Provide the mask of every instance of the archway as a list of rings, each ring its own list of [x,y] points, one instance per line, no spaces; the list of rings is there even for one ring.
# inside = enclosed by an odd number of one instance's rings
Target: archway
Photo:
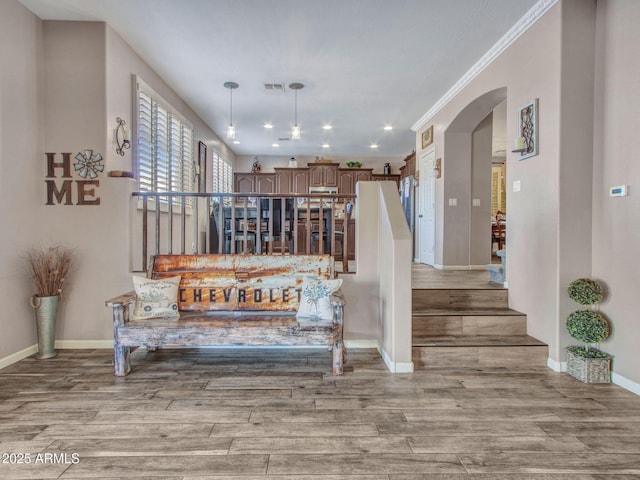
[[[483,94],[468,104],[453,120],[444,132],[444,166],[442,241],[440,245],[443,268],[482,268],[491,261],[491,165],[492,161],[491,148],[492,120],[491,115],[494,109],[507,99],[507,87],[502,87]]]

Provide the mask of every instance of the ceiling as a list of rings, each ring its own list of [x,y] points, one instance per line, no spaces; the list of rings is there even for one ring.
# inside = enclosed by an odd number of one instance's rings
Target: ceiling
[[[404,157],[415,147],[415,133],[409,129],[441,96],[535,4],[536,0],[102,0],[20,0],[41,19],[106,21],[168,83],[223,140],[230,113],[230,92],[222,85],[228,81],[238,82],[239,88],[233,91],[233,118],[239,144],[227,143],[237,155],[314,155],[358,158],[373,157]],[[296,81],[305,85],[298,93],[298,122],[303,133],[300,140],[277,140],[290,137],[294,119],[294,91],[287,86]],[[285,92],[266,92],[265,83],[284,83]],[[264,129],[265,122],[272,122],[274,129]],[[332,125],[332,130],[323,130],[323,125]]]

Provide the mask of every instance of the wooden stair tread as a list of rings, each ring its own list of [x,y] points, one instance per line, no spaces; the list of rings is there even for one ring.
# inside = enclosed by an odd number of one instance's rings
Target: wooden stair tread
[[[504,346],[548,346],[543,342],[528,335],[501,336],[497,335],[486,336],[482,335],[476,336],[437,336],[418,338],[414,338],[413,343],[413,347],[463,347],[476,346],[481,347]]]
[[[412,316],[523,316],[524,314],[518,311],[508,308],[489,308],[467,307],[422,307],[417,310],[412,311]]]

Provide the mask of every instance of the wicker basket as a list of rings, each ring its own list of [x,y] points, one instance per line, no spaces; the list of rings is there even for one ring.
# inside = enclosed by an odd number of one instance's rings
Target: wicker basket
[[[610,383],[610,358],[584,358],[575,354],[567,350],[567,373],[579,380],[585,383]]]

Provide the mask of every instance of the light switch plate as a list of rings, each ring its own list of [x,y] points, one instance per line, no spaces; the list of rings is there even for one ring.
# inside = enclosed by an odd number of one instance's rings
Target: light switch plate
[[[453,207],[457,206],[457,198],[449,198],[448,204],[450,205],[448,206],[453,206]]]
[[[473,199],[472,200],[472,206],[477,207],[481,206],[481,202],[480,199],[475,198]]]
[[[521,182],[520,180],[516,180],[514,181],[513,182],[513,192],[517,192],[521,191]]]
[[[628,186],[626,185],[622,185],[618,186],[612,187],[610,189],[610,195],[611,197],[618,196],[627,196],[628,194]]]

